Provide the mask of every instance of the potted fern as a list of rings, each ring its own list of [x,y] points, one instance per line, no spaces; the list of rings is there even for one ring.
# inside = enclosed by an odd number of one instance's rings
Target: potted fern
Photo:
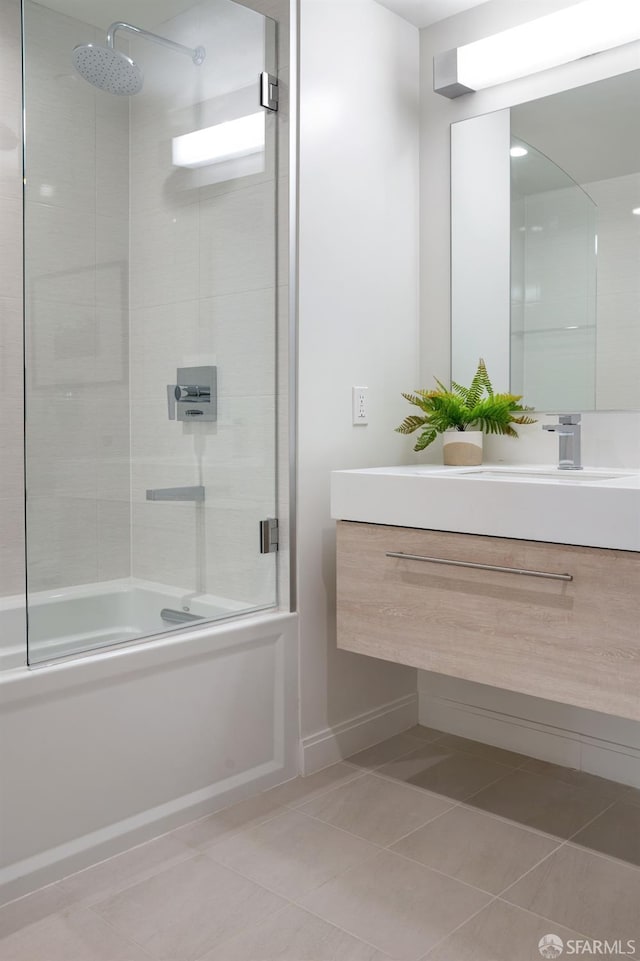
[[[525,412],[530,409],[520,404],[521,396],[503,393],[494,393],[484,360],[480,359],[470,387],[464,387],[452,381],[451,391],[436,378],[437,390],[426,391],[418,390],[414,393],[402,393],[405,398],[422,411],[422,415],[409,415],[396,430],[405,435],[421,430],[414,451],[422,451],[432,443],[439,434],[443,434],[443,454],[444,464],[450,466],[475,466],[482,463],[482,451],[483,433],[498,434],[517,437],[517,432],[513,425],[524,425],[536,423]]]

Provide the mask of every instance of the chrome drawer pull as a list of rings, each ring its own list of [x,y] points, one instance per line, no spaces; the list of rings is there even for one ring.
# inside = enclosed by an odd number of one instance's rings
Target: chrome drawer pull
[[[493,565],[444,559],[440,558],[397,552],[386,552],[386,557],[425,562],[441,565],[520,575],[570,582],[574,580],[572,575],[563,573],[553,573]]]

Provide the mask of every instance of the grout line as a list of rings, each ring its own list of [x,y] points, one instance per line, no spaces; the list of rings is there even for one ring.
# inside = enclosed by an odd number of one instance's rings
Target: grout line
[[[452,805],[419,826],[386,845],[384,849],[392,851],[392,853],[399,853],[392,850],[394,846],[422,829],[428,825],[450,813],[459,807],[459,805],[453,802]],[[423,862],[417,861],[417,863],[425,863]],[[416,859],[410,858],[412,860]]]
[[[578,829],[572,834],[565,839],[568,843],[586,828],[592,824],[613,807],[617,803],[614,799],[613,801],[605,807],[605,808],[592,818],[586,822]]]
[[[550,851],[531,866],[514,880],[501,889],[496,896],[499,897],[517,884],[525,877],[541,865],[548,859],[557,852],[567,843],[566,840],[558,839],[557,845]]]
[[[93,910],[92,906],[86,905],[85,908],[88,912],[112,930],[118,937],[123,939],[142,951],[142,953],[152,961],[156,961],[153,955],[149,953],[141,943],[129,934],[125,933],[117,927],[109,920],[104,917],[98,912]]]
[[[498,896],[501,900],[505,900],[506,903],[513,903],[506,900],[504,895],[550,858],[559,853],[563,847],[567,845],[567,840],[565,839],[552,851],[533,866],[522,874],[517,880],[503,889]]]
[[[569,928],[564,922],[542,915],[520,905],[507,901],[500,895],[495,899],[509,907],[521,910],[538,919],[554,925],[558,925],[575,933],[587,940],[596,940],[584,932],[578,931],[573,928]]]
[[[485,816],[502,823],[533,835],[562,843],[566,840],[558,835],[545,831],[527,824],[524,824],[506,816],[474,806],[468,799],[459,804],[463,810],[483,816]]]
[[[302,903],[292,901],[291,904],[300,909],[305,911],[315,918],[335,928],[342,933],[361,942],[392,961],[391,957],[379,947],[372,942],[366,940],[360,936],[354,934],[350,931],[331,921]]]
[[[392,851],[387,852],[398,857],[412,864],[417,865],[426,870],[471,889],[477,892],[488,896],[491,900],[495,900],[499,896],[491,892],[476,885],[449,874],[431,865],[426,864],[400,852]]]
[[[335,784],[329,785],[324,788],[316,790],[313,795],[300,800],[289,802],[283,802],[283,806],[291,810],[300,810],[301,807],[317,799],[340,789],[355,782],[365,776],[368,772],[353,767],[354,772],[359,771],[354,776]]]
[[[426,954],[421,956],[419,961],[426,961],[435,949],[471,921],[491,906],[498,899],[497,896],[492,896],[490,901],[459,924],[450,932],[438,941],[428,950]]]

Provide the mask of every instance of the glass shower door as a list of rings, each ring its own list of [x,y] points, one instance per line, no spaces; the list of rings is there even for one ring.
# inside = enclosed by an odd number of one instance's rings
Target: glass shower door
[[[30,664],[270,607],[276,603],[276,555],[260,553],[260,522],[276,515],[277,113],[260,105],[261,75],[276,73],[275,24],[257,12],[228,0],[176,5],[177,16],[143,23],[120,24],[122,5],[109,0],[73,17],[63,14],[56,0],[24,1],[25,107],[25,262],[27,558]]]

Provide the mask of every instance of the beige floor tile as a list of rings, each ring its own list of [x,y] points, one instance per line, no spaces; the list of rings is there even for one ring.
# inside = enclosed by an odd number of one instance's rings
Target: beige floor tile
[[[115,931],[88,908],[78,907],[46,918],[11,935],[0,942],[0,956],[3,961],[148,961],[148,955],[128,939]]]
[[[559,842],[508,823],[465,808],[457,807],[398,842],[390,849],[491,893],[498,894],[555,849]]]
[[[477,890],[384,850],[375,858],[344,873],[303,899],[301,904],[328,921],[367,941],[398,961],[413,961],[420,958],[434,945],[488,902],[489,897]]]
[[[74,900],[60,884],[52,884],[26,896],[0,907],[0,939],[5,937],[22,928],[35,923],[50,915],[57,913],[71,906]]]
[[[441,746],[439,741],[433,744],[425,744],[417,750],[382,766],[377,773],[381,775],[405,782],[457,800],[462,800],[474,794],[491,783],[510,774],[513,769],[484,758],[457,752]]]
[[[354,781],[302,806],[300,811],[382,846],[390,844],[449,809],[452,802],[428,793],[419,791],[400,783],[394,783],[372,774],[368,774]]]
[[[640,871],[636,868],[586,851],[571,844],[566,844],[545,861],[503,894],[503,898],[537,914],[584,933],[588,937],[596,939],[640,939]]]
[[[296,778],[265,793],[265,797],[276,801],[280,804],[295,807],[299,806],[323,794],[332,789],[362,776],[362,772],[349,765],[342,763],[338,763],[333,765],[308,776]]]
[[[579,935],[563,926],[551,923],[517,907],[499,901],[495,901],[437,946],[427,955],[428,961],[540,961],[539,941],[547,935],[554,934],[565,942],[570,939],[577,939]]]
[[[423,739],[407,734],[399,734],[387,740],[352,755],[346,759],[348,763],[371,770],[410,752],[420,746]]]
[[[278,800],[269,796],[272,792],[265,792],[219,811],[209,816],[190,823],[173,831],[171,836],[180,842],[193,848],[200,849],[207,847],[213,842],[235,834],[242,830],[258,825],[283,812],[284,807]]]
[[[612,802],[601,795],[595,795],[587,789],[573,786],[557,780],[520,771],[515,771],[506,778],[480,792],[467,802],[470,806],[499,815],[520,824],[531,827],[562,838],[569,838],[605,809]]]
[[[573,843],[635,865],[640,867],[640,806],[617,802],[571,839]]]
[[[292,810],[262,825],[214,845],[207,852],[215,861],[287,897],[294,899],[315,889],[336,875],[374,855],[378,848],[366,842]]]
[[[444,747],[492,760],[498,763],[517,768],[521,766],[530,759],[525,755],[506,750],[481,742],[454,735],[445,735],[438,743],[440,747]]]
[[[629,787],[626,792],[621,799],[626,803],[632,804],[640,806],[640,788]]]
[[[222,951],[216,948],[200,961],[292,961],[307,959],[315,961],[387,961],[387,955],[296,906],[292,905],[262,923],[247,930],[239,936],[226,943]]]
[[[151,957],[165,961],[193,961],[224,942],[246,926],[259,921],[285,905],[282,899],[219,865],[203,855],[197,855],[129,888],[117,895],[93,906],[94,910],[118,931],[142,945]]]
[[[113,894],[130,885],[153,875],[180,861],[193,856],[193,851],[187,845],[180,842],[172,835],[167,835],[136,847],[68,877],[60,882],[60,888],[78,903],[89,904]]]
[[[409,736],[415,737],[421,740],[429,742],[433,742],[440,739],[444,736],[444,732],[424,725],[418,724],[404,732],[403,733]]]
[[[536,759],[530,759],[523,765],[522,770],[541,775],[552,777],[574,786],[587,788],[595,794],[600,794],[611,799],[622,799],[632,790],[626,785],[590,774],[586,772],[569,768]]]

